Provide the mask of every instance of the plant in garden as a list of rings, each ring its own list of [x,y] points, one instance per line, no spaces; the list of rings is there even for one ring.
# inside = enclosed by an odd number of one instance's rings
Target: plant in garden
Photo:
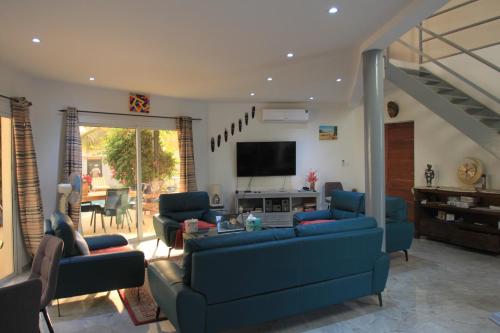
[[[118,129],[112,129],[110,134],[106,136],[104,153],[106,161],[113,171],[113,177],[126,186],[134,186],[136,183],[136,137],[135,130],[125,129],[120,128]],[[174,173],[176,164],[176,159],[173,153],[165,151],[159,141],[157,131],[149,130],[141,130],[141,154],[142,178],[143,182],[150,182],[154,180],[164,180],[172,177]]]

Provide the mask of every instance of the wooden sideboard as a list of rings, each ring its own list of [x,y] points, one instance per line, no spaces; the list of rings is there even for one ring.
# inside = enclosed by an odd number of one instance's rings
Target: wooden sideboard
[[[500,210],[490,206],[500,207],[500,191],[482,191],[453,188],[419,187],[414,189],[415,207],[415,237],[424,236],[428,238],[488,252],[500,253]],[[477,202],[473,208],[459,207],[448,203],[449,199],[462,197],[474,198]],[[446,213],[450,220],[446,221]]]

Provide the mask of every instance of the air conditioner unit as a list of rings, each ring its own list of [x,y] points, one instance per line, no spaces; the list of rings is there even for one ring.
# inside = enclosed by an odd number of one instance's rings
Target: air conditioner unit
[[[283,122],[298,123],[307,122],[309,119],[309,111],[304,109],[262,109],[262,120],[265,122]]]

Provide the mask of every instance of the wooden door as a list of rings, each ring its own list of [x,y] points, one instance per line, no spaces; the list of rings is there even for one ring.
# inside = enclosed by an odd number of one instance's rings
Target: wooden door
[[[414,122],[403,122],[401,123],[393,123],[385,125],[385,139],[386,191],[387,195],[403,197],[408,204],[408,217],[410,221],[414,221],[414,205],[413,196],[411,191],[414,186]]]

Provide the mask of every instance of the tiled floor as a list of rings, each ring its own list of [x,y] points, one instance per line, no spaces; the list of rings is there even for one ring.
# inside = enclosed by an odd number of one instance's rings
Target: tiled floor
[[[493,312],[500,311],[500,257],[473,252],[436,242],[424,240],[416,240],[410,253],[410,261],[406,263],[402,254],[392,254],[390,275],[384,297],[384,306],[380,308],[375,297],[371,296],[327,308],[322,310],[272,322],[258,326],[235,331],[239,333],[262,332],[307,332],[311,333],[336,332],[421,332],[429,333],[450,332],[456,333],[487,332],[500,332],[500,328],[487,318]],[[108,293],[104,293],[65,300],[61,305],[62,317],[58,318],[56,307],[51,307],[50,312],[57,332],[71,333],[145,332],[176,332],[168,321],[137,327],[132,324],[116,292]],[[140,247],[149,256],[166,254],[166,248],[163,244],[155,254],[155,240],[142,243]],[[42,332],[47,332],[43,321],[41,321]]]

